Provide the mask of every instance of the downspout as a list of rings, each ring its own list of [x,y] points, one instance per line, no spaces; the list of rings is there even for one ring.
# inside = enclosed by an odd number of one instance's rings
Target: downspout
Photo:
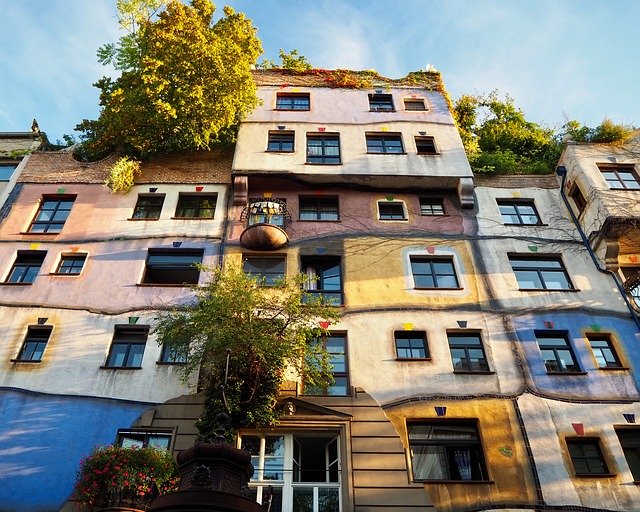
[[[560,189],[560,193],[566,207],[580,235],[584,245],[589,253],[597,270],[611,276],[630,313],[640,331],[640,320],[629,300],[625,290],[618,276],[615,272],[601,268],[600,263],[589,242],[572,208],[564,191],[567,173],[565,166],[558,166],[555,173],[562,178]]]

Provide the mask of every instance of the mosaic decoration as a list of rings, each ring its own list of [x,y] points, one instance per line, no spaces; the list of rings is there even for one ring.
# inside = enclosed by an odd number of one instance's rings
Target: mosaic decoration
[[[571,424],[575,432],[578,436],[584,436],[585,432],[584,424],[582,423],[573,423]]]
[[[434,408],[437,416],[440,417],[446,416],[447,407],[445,406],[435,406]]]
[[[635,419],[635,414],[633,413],[623,413],[623,416],[627,423],[629,423],[633,424],[636,422]]]
[[[413,323],[404,323],[403,325],[403,329],[406,331],[412,331],[413,329]]]
[[[468,323],[466,320],[460,320],[456,322],[460,328],[466,328]]]
[[[598,324],[593,324],[589,327],[591,327],[592,331],[597,333],[601,331],[601,326]]]
[[[138,323],[139,317],[134,316],[130,316],[129,318],[128,316],[128,322],[130,325],[134,325]]]
[[[536,245],[529,245],[528,248],[531,252],[536,253],[538,250],[538,246]]]
[[[554,329],[554,322],[552,321],[544,321],[544,325],[546,329]]]
[[[38,325],[43,325],[47,322],[48,318],[46,317],[39,317],[37,321]]]
[[[40,244],[41,243],[31,243],[29,246],[30,249],[33,250],[37,250],[39,248]]]
[[[199,192],[203,191],[204,187],[202,186],[196,186],[195,189],[198,193]]]
[[[179,248],[182,244],[182,242],[178,241],[174,241],[173,243],[172,241],[172,246],[175,248]]]
[[[57,193],[60,194],[64,194],[66,190],[65,188],[59,188],[58,190],[57,188]]]
[[[157,192],[158,188],[156,187],[150,187],[149,190],[150,193],[154,193]]]
[[[513,456],[513,452],[511,447],[509,446],[501,446],[503,447],[499,447],[498,450],[502,455],[508,458],[510,458]]]

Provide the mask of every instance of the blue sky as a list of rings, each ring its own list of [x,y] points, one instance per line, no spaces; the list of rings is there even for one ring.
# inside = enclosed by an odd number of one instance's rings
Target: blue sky
[[[502,94],[508,93],[533,121],[559,128],[565,116],[596,126],[606,116],[617,122],[640,125],[640,1],[633,0],[360,0],[234,0],[227,3],[252,19],[265,48],[264,57],[277,61],[278,49],[299,49],[315,67],[331,68],[374,69],[385,76],[398,77],[431,64],[442,72],[448,89],[454,98],[465,92],[487,92],[496,89]],[[115,41],[119,35],[114,0],[0,0],[0,11],[5,22],[0,33],[0,131],[28,131],[34,116],[53,142],[73,129],[82,119],[98,117],[98,91],[90,84],[113,71],[98,64],[94,53],[102,43]]]

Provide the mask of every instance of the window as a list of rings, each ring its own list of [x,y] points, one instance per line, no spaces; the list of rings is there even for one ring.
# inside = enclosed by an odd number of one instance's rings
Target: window
[[[307,134],[307,163],[316,164],[331,164],[333,165],[341,163],[340,154],[339,135],[326,135],[322,136]]]
[[[147,284],[177,285],[192,284],[197,284],[199,279],[199,270],[197,265],[202,263],[203,254],[203,250],[199,249],[149,249],[146,264],[145,271],[142,283]]]
[[[640,190],[640,182],[634,170],[634,165],[619,165],[615,166],[605,165],[597,165],[601,172],[610,189],[615,189]]]
[[[392,98],[392,94],[379,94],[369,94],[369,105],[371,111],[394,111],[394,107]]]
[[[560,257],[540,258],[531,258],[527,256],[510,256],[509,259],[520,289],[525,290],[570,290],[574,289]]]
[[[380,201],[378,204],[378,210],[379,220],[407,220],[407,216],[403,202],[398,202],[388,201],[384,202]]]
[[[428,136],[417,136],[413,139],[415,140],[416,148],[418,154],[427,155],[433,155],[438,153],[435,143],[434,137]]]
[[[294,152],[294,132],[274,131],[269,131],[268,140],[268,144],[267,151],[274,152]]]
[[[297,93],[293,94],[287,93],[278,93],[276,99],[276,110],[310,110],[310,95],[307,93]]]
[[[566,439],[567,446],[572,462],[576,476],[599,475],[608,475],[610,474],[600,448],[600,444],[598,438],[574,438],[572,439]]]
[[[414,283],[414,287],[419,289],[442,288],[459,288],[459,284],[455,270],[452,258],[411,256],[410,260]]]
[[[475,421],[428,421],[430,422],[411,423],[407,424],[413,476],[414,481],[442,480],[447,481],[484,481],[488,480],[477,424]]]
[[[503,223],[507,225],[537,225],[542,223],[532,200],[499,200],[497,202]]]
[[[273,490],[271,512],[301,511],[316,512],[338,512],[342,511],[340,489],[341,472],[340,441],[339,436],[330,433],[324,434],[305,433],[304,434],[270,435],[251,435],[243,434],[240,439],[240,447],[250,453],[254,472],[249,484],[250,496],[259,503],[266,503],[265,496],[270,485]]]
[[[46,255],[46,251],[31,251],[19,250],[15,261],[6,280],[7,283],[33,283],[40,270]]]
[[[326,303],[333,305],[340,305],[343,303],[342,296],[341,271],[340,257],[302,257],[302,272],[306,275],[304,286],[305,292],[313,297],[320,297]]]
[[[490,371],[482,343],[481,337],[479,333],[453,333],[447,333],[447,337],[453,365],[454,372],[486,372]]]
[[[394,335],[396,350],[396,355],[397,359],[424,359],[429,358],[426,335],[425,331],[395,331]]]
[[[52,330],[51,326],[39,326],[29,326],[25,340],[16,359],[11,360],[15,362],[39,362],[42,360],[42,356],[48,342]]]
[[[622,365],[618,357],[614,347],[610,334],[596,334],[588,333],[586,336],[589,342],[597,364],[597,368],[622,368]]]
[[[285,277],[285,257],[245,257],[243,261],[243,271],[258,280],[259,284],[266,286],[277,286]]]
[[[43,196],[39,206],[38,211],[28,230],[30,233],[59,233],[64,225],[69,215],[75,200],[75,196]]]
[[[79,275],[81,272],[85,262],[86,258],[86,254],[62,254],[59,264],[56,270],[55,274],[64,275]]]
[[[170,348],[166,346],[163,346],[159,362],[166,364],[182,364],[187,362],[187,355],[186,351],[181,350],[174,348]]]
[[[116,444],[124,448],[138,448],[151,447],[163,450],[169,450],[171,443],[172,435],[168,432],[162,432],[119,430],[118,432]]]
[[[180,193],[175,214],[175,218],[206,218],[213,219],[215,211],[217,199],[217,194],[188,194]]]
[[[420,197],[420,205],[421,215],[445,215],[444,207],[444,203],[442,198],[432,198]]]
[[[164,194],[139,194],[134,210],[132,218],[135,219],[159,219],[165,197]]]
[[[321,345],[323,349],[327,351],[329,361],[332,366],[332,373],[334,380],[334,384],[326,388],[307,385],[304,386],[304,395],[331,395],[346,396],[350,395],[347,364],[346,341],[346,335],[342,334],[331,333],[329,334],[312,340],[310,344],[317,345]]]
[[[636,428],[615,428],[615,431],[621,445],[626,460],[635,482],[640,482],[640,429]]]
[[[586,207],[587,202],[578,185],[574,183],[570,190],[568,195],[572,198],[580,215]]]
[[[427,110],[424,99],[407,99],[409,98],[403,100],[404,104],[405,111],[425,111]]]
[[[367,153],[386,154],[400,154],[404,153],[401,135],[397,134],[382,135],[380,134],[366,134]]]
[[[143,356],[148,335],[149,327],[144,326],[116,325],[114,335],[105,367],[110,368],[141,368]]]
[[[300,221],[335,221],[339,220],[338,197],[300,197],[299,215]]]
[[[250,226],[258,224],[269,224],[284,228],[285,218],[291,220],[290,215],[287,210],[285,200],[281,199],[258,199],[254,198],[249,200],[247,207],[242,215],[247,215],[247,225]]]
[[[539,346],[546,369],[548,373],[571,373],[580,372],[581,370],[577,362],[572,348],[567,337],[567,332],[549,331],[534,331],[537,342]]]
[[[17,164],[9,163],[10,164],[4,163],[0,163],[0,182],[6,181],[10,180],[13,173],[17,167]]]

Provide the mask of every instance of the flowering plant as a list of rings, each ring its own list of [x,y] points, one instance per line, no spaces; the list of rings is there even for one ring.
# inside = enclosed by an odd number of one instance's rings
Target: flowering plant
[[[77,475],[75,491],[73,498],[92,510],[110,506],[124,506],[143,509],[159,494],[177,489],[178,480],[176,463],[167,451],[151,448],[124,448],[116,446],[99,446],[94,449],[91,454],[82,460]]]

